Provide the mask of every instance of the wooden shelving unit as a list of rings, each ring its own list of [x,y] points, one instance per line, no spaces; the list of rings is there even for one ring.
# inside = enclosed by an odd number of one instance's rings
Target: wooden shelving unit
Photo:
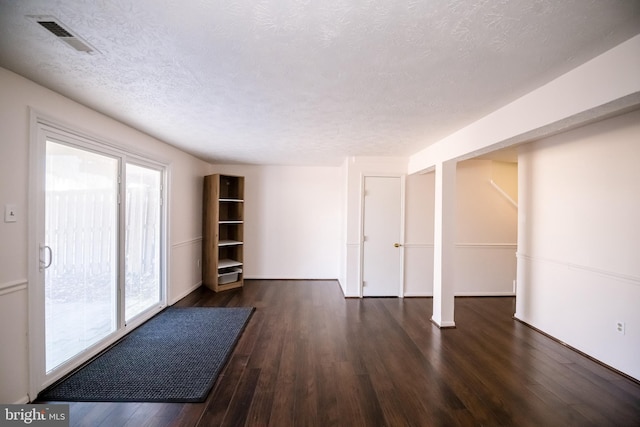
[[[244,212],[244,177],[215,174],[204,177],[203,224],[203,283],[212,290],[218,292],[243,286]]]

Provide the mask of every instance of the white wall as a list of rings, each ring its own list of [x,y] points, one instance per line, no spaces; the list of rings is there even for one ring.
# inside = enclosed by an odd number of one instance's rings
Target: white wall
[[[486,160],[471,160],[458,163],[457,168],[456,186],[457,196],[456,265],[454,287],[455,295],[514,295],[513,282],[516,277],[517,218],[518,209],[490,182],[500,183],[500,188],[507,192],[517,193],[517,165]]]
[[[248,166],[244,165],[214,165],[211,172],[245,176],[245,193],[244,262],[245,278],[274,279],[339,279],[343,250],[344,172],[342,167]]]
[[[458,163],[456,181],[457,210],[456,215],[456,254],[454,288],[455,295],[514,295],[513,282],[516,277],[517,208],[495,188],[491,185],[491,181],[499,182],[501,187],[517,200],[517,164],[486,160],[469,160]],[[408,175],[406,185],[405,296],[433,296],[433,249],[435,173]]]
[[[197,262],[202,256],[202,221],[203,177],[209,172],[209,164],[167,145],[159,144],[158,153],[165,153],[171,159],[170,204],[170,250],[171,258],[168,302],[172,304],[190,293],[202,283],[202,271],[201,264]]]
[[[640,167],[640,110],[590,125],[528,145],[519,156],[519,189],[520,199],[517,296],[516,317],[621,371],[640,380]],[[617,321],[626,321],[626,334],[616,333]]]
[[[150,153],[152,157],[159,157],[170,162],[170,188],[180,190],[170,193],[170,214],[169,233],[170,260],[169,302],[173,302],[197,286],[201,280],[190,255],[201,251],[201,189],[200,177],[209,170],[210,165],[159,141],[57,94],[4,69],[0,68],[0,157],[0,207],[3,214],[5,204],[16,204],[19,217],[16,223],[6,223],[0,218],[0,325],[0,403],[22,402],[26,400],[28,387],[27,292],[31,284],[27,283],[28,272],[27,245],[28,192],[29,138],[29,107],[87,132],[140,152]]]
[[[405,192],[406,197],[405,208],[404,278],[404,296],[410,297],[417,296],[433,296],[434,220],[435,190],[435,173],[429,173],[408,175],[406,179]]]

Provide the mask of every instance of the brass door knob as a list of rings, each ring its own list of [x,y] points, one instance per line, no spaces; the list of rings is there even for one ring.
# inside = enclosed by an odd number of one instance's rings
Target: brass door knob
[[[395,243],[394,246],[396,248],[401,247],[399,246],[403,246],[401,244],[397,243]]]

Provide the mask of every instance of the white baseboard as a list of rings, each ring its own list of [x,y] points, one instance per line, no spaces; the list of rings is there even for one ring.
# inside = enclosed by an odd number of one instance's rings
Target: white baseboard
[[[507,291],[503,292],[481,292],[462,292],[453,294],[456,297],[481,297],[504,296],[517,296],[514,292]],[[411,292],[413,293],[405,293],[404,297],[410,298],[414,297],[429,298],[433,297],[433,294],[431,293]]]
[[[172,299],[169,303],[170,306],[174,304],[191,293],[197,289],[202,285],[202,281],[200,281],[188,289]]]
[[[26,404],[30,402],[29,396],[28,395],[23,397],[17,401],[16,400],[13,404],[19,405],[24,404]]]
[[[456,326],[455,321],[444,321],[440,323],[439,323],[433,319],[433,317],[429,320],[437,326],[442,329],[451,328],[455,328]]]
[[[516,296],[515,292],[509,291],[489,292],[485,292],[479,291],[481,292],[461,292],[453,294],[456,297],[482,297],[503,296]]]

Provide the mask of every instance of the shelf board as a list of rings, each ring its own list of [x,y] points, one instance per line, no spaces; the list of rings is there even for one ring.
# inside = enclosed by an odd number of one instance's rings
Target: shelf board
[[[218,242],[218,246],[222,247],[223,246],[227,246],[242,245],[243,243],[242,241],[230,240],[221,240]]]
[[[229,259],[222,259],[218,261],[218,267],[219,269],[224,268],[226,268],[238,266],[242,266],[243,264],[244,263],[235,260]]]
[[[221,199],[220,197],[219,202],[232,202],[241,203],[245,201],[242,199],[223,198],[222,198]]]

